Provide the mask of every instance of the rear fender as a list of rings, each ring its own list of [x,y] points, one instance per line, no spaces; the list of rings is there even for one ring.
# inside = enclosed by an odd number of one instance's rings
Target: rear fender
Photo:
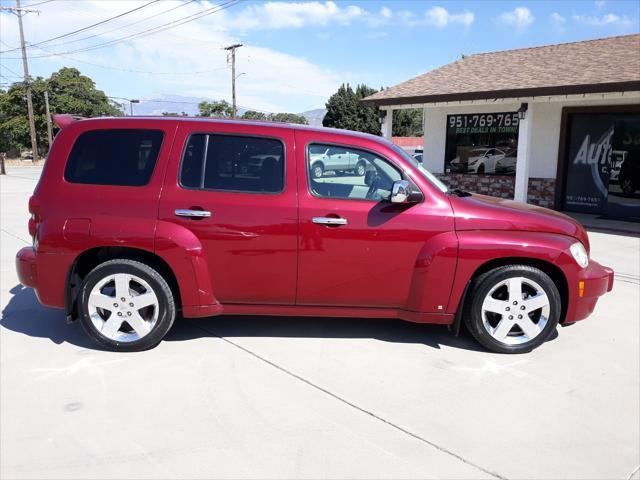
[[[164,221],[158,221],[155,237],[155,253],[166,261],[173,271],[177,279],[180,291],[185,316],[192,316],[188,313],[195,309],[189,307],[217,306],[210,309],[209,314],[219,313],[222,309],[214,295],[211,283],[211,278],[203,247],[199,239],[189,230],[177,224]]]

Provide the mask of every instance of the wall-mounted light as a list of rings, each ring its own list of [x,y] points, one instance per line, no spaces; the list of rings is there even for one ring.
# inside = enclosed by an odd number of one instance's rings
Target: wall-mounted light
[[[517,111],[519,119],[520,120],[524,120],[526,117],[526,113],[528,109],[528,103],[521,103],[521,105],[519,109]]]

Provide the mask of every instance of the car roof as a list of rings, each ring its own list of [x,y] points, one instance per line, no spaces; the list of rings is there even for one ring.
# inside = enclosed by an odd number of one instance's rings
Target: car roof
[[[357,137],[383,144],[388,146],[390,142],[382,137],[366,133],[326,127],[316,127],[307,125],[279,122],[254,120],[224,119],[205,117],[169,116],[137,116],[115,117],[101,117],[85,118],[68,115],[57,115],[54,117],[59,117],[60,121],[56,118],[56,122],[62,127],[76,122],[101,124],[105,122],[114,123],[112,122],[124,123],[135,121],[143,121],[151,123],[168,122],[197,123],[222,124],[244,126],[253,126],[283,129],[299,130],[303,131],[333,134],[352,137]]]

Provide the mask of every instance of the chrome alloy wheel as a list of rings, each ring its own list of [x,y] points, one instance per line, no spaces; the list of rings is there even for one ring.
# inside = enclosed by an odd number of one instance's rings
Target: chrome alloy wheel
[[[154,328],[159,316],[159,301],[155,293],[149,284],[138,276],[126,273],[117,273],[105,277],[94,286],[88,298],[88,313],[94,326],[100,334],[111,340],[121,342],[133,342],[146,336]]]
[[[548,321],[550,313],[550,301],[544,289],[536,282],[524,277],[513,277],[497,283],[489,292],[482,303],[482,319],[484,327],[489,334],[497,341],[507,345],[519,345],[530,341],[537,337],[543,330]]]

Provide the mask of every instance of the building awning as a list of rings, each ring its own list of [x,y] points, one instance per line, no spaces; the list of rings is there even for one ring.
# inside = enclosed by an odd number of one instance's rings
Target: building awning
[[[363,102],[379,106],[524,97],[634,91],[640,90],[640,34],[634,34],[593,40],[472,55],[436,69],[365,98]]]

